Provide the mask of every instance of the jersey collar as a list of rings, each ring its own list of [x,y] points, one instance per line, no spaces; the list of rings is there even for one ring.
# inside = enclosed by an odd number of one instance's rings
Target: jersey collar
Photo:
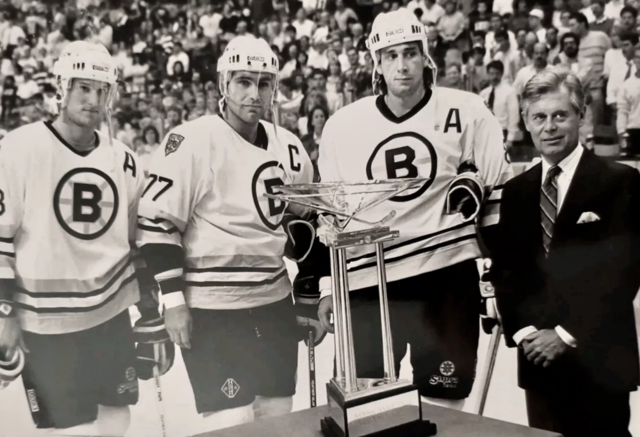
[[[267,149],[269,140],[267,132],[262,123],[258,123],[256,139],[253,145],[260,148],[265,150]],[[233,130],[233,128],[229,125],[221,114],[217,115]]]
[[[402,116],[398,117],[391,111],[385,102],[384,95],[381,95],[376,98],[376,106],[382,115],[391,122],[399,124],[409,119],[422,110],[426,106],[430,99],[432,95],[432,90],[429,88],[427,88],[423,97],[412,109]]]

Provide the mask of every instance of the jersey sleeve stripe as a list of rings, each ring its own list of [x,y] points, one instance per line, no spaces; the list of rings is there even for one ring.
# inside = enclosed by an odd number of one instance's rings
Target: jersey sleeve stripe
[[[226,266],[222,267],[196,268],[185,268],[185,273],[274,273],[280,271],[283,267],[241,267]]]
[[[284,265],[283,256],[245,254],[237,254],[235,255],[220,255],[190,256],[186,257],[185,262],[186,268],[195,270],[225,267],[257,269],[262,268],[274,271],[281,269]]]
[[[134,271],[130,257],[127,256],[110,270],[98,278],[84,279],[30,279],[19,276],[17,283],[20,293],[28,296],[50,298],[68,298],[77,299],[90,298],[95,296],[99,296],[111,289],[113,285],[120,282],[123,276],[127,276]]]
[[[14,242],[14,238],[6,237],[0,237],[0,243],[13,244]]]
[[[138,222],[137,228],[143,231],[160,233],[171,234],[179,232],[178,228],[174,226],[168,229],[163,228],[158,226],[152,226],[139,223]]]
[[[137,240],[140,245],[155,244],[169,244],[179,246],[181,246],[181,235],[179,225],[174,224],[171,220],[162,218],[150,219],[149,218],[140,216],[138,220],[137,231]]]
[[[101,294],[89,296],[82,295],[68,296],[57,295],[53,296],[49,294],[45,296],[41,294],[27,294],[18,289],[15,295],[15,300],[18,307],[27,310],[37,313],[83,313],[95,310],[107,304],[112,300],[129,284],[133,284],[137,288],[136,276],[132,267],[125,275],[121,276],[112,286],[104,290]]]
[[[408,258],[421,254],[438,251],[463,242],[476,239],[476,233],[473,229],[473,233],[461,236],[429,246],[420,248],[401,255],[397,255],[385,256],[385,263],[388,265],[399,262]],[[356,265],[353,265],[350,259],[348,262],[348,268],[349,272],[356,271],[375,266],[377,262],[368,262]]]
[[[2,250],[0,250],[0,257],[13,258],[15,258],[15,253]]]
[[[386,253],[408,246],[448,233],[454,233],[466,228],[473,229],[474,223],[472,222],[467,222],[450,227],[436,232],[398,243],[393,245],[385,246],[384,251]],[[355,263],[362,260],[370,258],[375,258],[375,252],[371,252],[354,258],[349,258],[349,263]]]
[[[254,287],[274,284],[284,277],[288,275],[286,268],[283,268],[279,273],[270,277],[266,278],[248,281],[246,280],[232,280],[232,278],[217,278],[215,279],[211,277],[202,278],[198,277],[194,274],[187,274],[185,284],[190,287]]]
[[[181,230],[185,229],[187,224],[186,222],[164,211],[159,210],[148,206],[144,206],[141,202],[140,207],[139,216],[139,223],[144,223],[148,220],[150,225],[159,224],[168,221]]]
[[[500,214],[500,200],[489,202],[485,205],[482,217],[479,224],[482,227],[491,226],[499,223]]]

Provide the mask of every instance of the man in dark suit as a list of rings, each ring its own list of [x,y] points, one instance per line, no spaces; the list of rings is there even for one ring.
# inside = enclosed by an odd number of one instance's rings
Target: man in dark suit
[[[518,368],[519,386],[524,389],[530,426],[562,433],[566,437],[629,437],[630,392],[637,390],[640,380],[638,343],[632,302],[640,286],[640,173],[630,167],[601,159],[579,144],[579,130],[584,114],[585,96],[577,76],[560,67],[550,67],[527,82],[522,98],[522,111],[526,126],[542,158],[542,162],[505,184],[501,205],[501,241],[493,255],[492,278],[508,347],[518,347]]]

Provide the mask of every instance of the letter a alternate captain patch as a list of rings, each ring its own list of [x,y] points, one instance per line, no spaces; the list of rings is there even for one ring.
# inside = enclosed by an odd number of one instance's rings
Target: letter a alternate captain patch
[[[182,142],[185,138],[183,136],[176,134],[170,134],[167,140],[167,142],[165,148],[165,156],[168,156],[170,154],[176,152]]]

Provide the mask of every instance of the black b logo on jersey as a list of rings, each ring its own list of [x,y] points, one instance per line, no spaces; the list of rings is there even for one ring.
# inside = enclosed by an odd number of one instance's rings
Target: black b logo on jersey
[[[428,182],[418,189],[409,190],[400,195],[393,197],[390,201],[401,202],[406,202],[417,198],[427,191],[436,175],[437,171],[437,156],[433,146],[425,137],[413,132],[404,132],[392,135],[381,142],[374,150],[367,163],[366,172],[369,180],[393,179],[402,178],[429,178]]]
[[[256,209],[261,219],[265,226],[272,230],[276,230],[280,225],[287,205],[286,203],[278,200],[268,198],[264,195],[274,193],[274,187],[285,184],[285,172],[282,165],[276,161],[271,161],[265,163],[258,168],[253,176],[252,185],[252,195]]]
[[[53,205],[56,218],[63,229],[68,233],[76,238],[83,240],[92,240],[104,235],[113,224],[117,215],[119,200],[116,186],[112,179],[102,171],[91,168],[78,168],[68,172],[59,182],[54,193]]]

